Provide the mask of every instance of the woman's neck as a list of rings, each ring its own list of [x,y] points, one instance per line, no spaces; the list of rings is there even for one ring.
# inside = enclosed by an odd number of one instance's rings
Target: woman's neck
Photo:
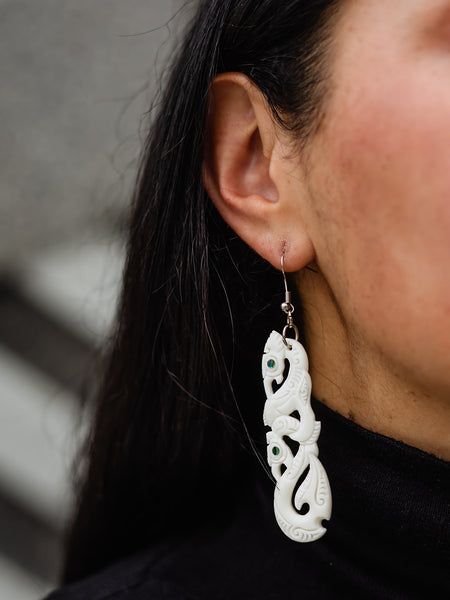
[[[346,321],[339,308],[328,285],[320,272],[303,270],[297,280],[303,311],[303,326],[310,365],[313,395],[332,409],[368,429],[407,443],[446,460],[450,460],[450,391],[447,395],[436,390],[425,389],[414,378],[414,373],[408,373],[383,353],[383,349],[372,347]]]

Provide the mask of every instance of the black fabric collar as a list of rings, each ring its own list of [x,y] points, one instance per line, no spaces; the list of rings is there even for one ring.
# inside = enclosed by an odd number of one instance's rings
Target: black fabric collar
[[[197,528],[193,522],[193,535],[175,536],[109,568],[104,571],[52,594],[48,600],[142,600],[152,598],[164,598],[168,600],[364,600],[422,600],[450,598],[450,513],[449,506],[450,464],[402,443],[364,429],[313,400],[316,418],[322,422],[322,432],[319,441],[319,456],[329,476],[333,497],[333,511],[327,534],[321,540],[308,544],[300,544],[287,539],[276,524],[272,509],[273,485],[261,469],[241,494],[241,500],[232,519],[226,521],[220,513],[207,527]]]
[[[442,591],[450,588],[450,463],[400,442],[367,430],[329,409],[323,404],[313,400],[312,405],[317,418],[322,424],[319,446],[319,457],[327,472],[333,496],[333,510],[327,533],[320,541],[307,545],[317,561],[333,566],[334,576],[368,595],[363,597],[401,597],[441,597]]]

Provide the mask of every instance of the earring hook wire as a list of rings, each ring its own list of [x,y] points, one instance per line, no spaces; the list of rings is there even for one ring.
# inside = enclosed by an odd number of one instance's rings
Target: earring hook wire
[[[284,252],[281,257],[281,261],[282,273],[284,281],[286,295],[287,294],[289,293],[288,289],[287,280],[284,267]]]
[[[297,342],[299,339],[299,332],[297,326],[294,324],[292,315],[295,309],[291,302],[291,293],[288,289],[287,280],[285,271],[284,266],[284,250],[281,256],[281,263],[282,273],[284,281],[285,291],[285,302],[282,303],[281,306],[282,311],[286,313],[287,317],[287,323],[283,329],[283,340],[290,351],[292,347],[287,341],[286,335],[289,329],[294,329],[295,339]]]

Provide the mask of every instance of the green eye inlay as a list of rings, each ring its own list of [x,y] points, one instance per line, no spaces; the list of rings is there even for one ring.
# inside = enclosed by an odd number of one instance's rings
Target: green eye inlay
[[[278,456],[280,453],[280,448],[279,448],[275,446],[272,449],[272,451],[273,455]]]
[[[269,369],[274,369],[276,365],[276,363],[274,359],[270,359],[267,361],[267,365]]]

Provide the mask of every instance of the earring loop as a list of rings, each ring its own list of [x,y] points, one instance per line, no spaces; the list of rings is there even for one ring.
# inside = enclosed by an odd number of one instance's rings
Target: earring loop
[[[282,335],[283,341],[289,350],[293,349],[287,341],[287,334],[290,328],[294,331],[295,336],[294,340],[299,341],[299,332],[298,327],[294,324],[292,316],[295,310],[295,308],[291,301],[291,293],[288,289],[287,280],[284,267],[284,251],[281,257],[281,268],[284,281],[285,291],[285,301],[281,305],[281,310],[287,314],[287,322],[283,329]]]

